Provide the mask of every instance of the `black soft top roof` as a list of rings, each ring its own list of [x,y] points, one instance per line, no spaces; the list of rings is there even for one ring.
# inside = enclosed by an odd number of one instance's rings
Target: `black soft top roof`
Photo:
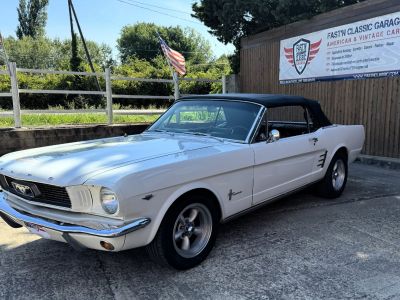
[[[213,94],[203,95],[189,96],[180,98],[180,100],[192,100],[196,99],[200,100],[202,99],[213,100],[211,99],[220,100],[236,100],[252,102],[257,103],[263,105],[267,107],[275,107],[285,105],[319,105],[317,101],[313,100],[310,100],[300,96],[285,95],[275,94],[248,94],[233,93],[229,94]]]
[[[283,106],[292,106],[299,105],[308,108],[311,112],[314,124],[319,127],[328,126],[332,124],[325,115],[322,110],[318,101],[312,100],[299,96],[288,95],[274,94],[251,94],[231,93],[229,94],[212,94],[204,95],[188,96],[180,98],[179,100],[187,101],[194,100],[230,100],[250,102],[257,103],[264,106],[268,108]]]

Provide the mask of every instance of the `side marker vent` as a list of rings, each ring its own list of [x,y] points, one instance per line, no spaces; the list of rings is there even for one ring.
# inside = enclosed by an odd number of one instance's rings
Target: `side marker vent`
[[[324,167],[327,155],[327,151],[326,151],[322,154],[321,154],[319,159],[318,164],[317,166],[322,168]]]

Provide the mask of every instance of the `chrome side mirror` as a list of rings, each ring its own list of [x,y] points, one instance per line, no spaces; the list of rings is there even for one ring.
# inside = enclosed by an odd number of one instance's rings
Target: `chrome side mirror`
[[[274,129],[269,132],[269,137],[267,142],[275,142],[279,140],[280,138],[280,132],[278,130]]]

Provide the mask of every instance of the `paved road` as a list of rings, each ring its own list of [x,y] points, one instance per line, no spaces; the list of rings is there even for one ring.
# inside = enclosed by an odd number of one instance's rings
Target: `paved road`
[[[28,234],[25,229],[10,229],[0,221],[0,299],[156,299],[310,299],[400,299],[400,172],[355,163],[350,170],[350,178],[344,196],[335,200],[327,200],[315,197],[305,192],[292,196],[222,226],[215,248],[203,264],[192,270],[180,272],[162,268],[150,261],[142,249],[119,253],[107,253],[92,251],[81,253],[75,252],[66,244],[40,239]]]

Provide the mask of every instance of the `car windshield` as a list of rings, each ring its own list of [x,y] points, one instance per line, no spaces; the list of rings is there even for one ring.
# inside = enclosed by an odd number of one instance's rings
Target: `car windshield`
[[[251,131],[261,109],[260,105],[250,103],[233,101],[205,100],[200,101],[192,100],[184,100],[176,103],[151,126],[147,131],[154,131],[178,133],[209,136],[245,142]]]

